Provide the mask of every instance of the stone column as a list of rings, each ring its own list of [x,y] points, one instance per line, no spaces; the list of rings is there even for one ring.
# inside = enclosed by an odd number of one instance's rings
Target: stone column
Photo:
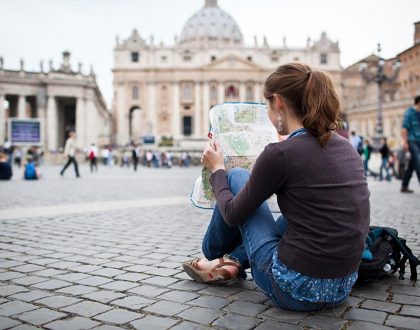
[[[148,85],[148,107],[147,111],[148,129],[145,133],[153,135],[157,140],[157,120],[156,122],[157,116],[157,111],[156,106],[157,108],[156,95],[156,84],[153,82],[149,82]]]
[[[27,117],[26,114],[26,96],[24,95],[19,95],[18,102],[18,118],[23,119]]]
[[[221,81],[218,86],[218,103],[221,104],[224,102],[225,96],[225,90],[224,85]]]
[[[0,93],[0,145],[2,145],[5,141],[5,131],[6,127],[5,116],[5,112],[4,103],[5,99],[4,95],[1,95]]]
[[[261,101],[260,98],[260,87],[258,83],[259,82],[255,82],[254,89],[254,98],[255,102],[259,102]]]
[[[77,140],[76,138],[78,148],[82,149],[86,144],[86,133],[88,129],[87,128],[91,129],[88,124],[86,120],[87,119],[86,112],[86,101],[83,97],[79,97],[77,98],[76,107],[76,124],[75,131],[76,129]]]
[[[180,91],[179,82],[174,82],[173,85],[173,112],[171,118],[172,116],[172,132],[174,139],[175,140],[180,138],[181,136],[181,130],[180,109]]]
[[[239,100],[240,102],[244,102],[249,101],[246,98],[246,87],[244,82],[240,82],[239,91]]]
[[[209,120],[210,100],[210,92],[209,85],[207,81],[206,80],[203,84],[202,92],[203,98],[203,110],[202,108],[203,118],[202,133],[204,138],[206,138],[209,130]]]
[[[98,126],[97,117],[97,110],[94,102],[92,99],[88,98],[85,103],[85,118],[86,122],[85,129],[85,133],[84,146],[88,147],[93,143],[97,144],[98,137],[97,130]]]
[[[48,96],[47,107],[47,121],[48,137],[47,150],[56,150],[58,146],[57,143],[58,132],[57,121],[57,112],[56,101],[54,96]]]
[[[194,95],[195,99],[194,104],[194,117],[193,134],[195,138],[200,138],[201,136],[202,129],[201,128],[201,115],[202,111],[201,96],[201,83],[196,81],[195,86]]]
[[[125,99],[125,89],[123,83],[119,83],[117,90],[117,100],[116,105],[117,109],[116,114],[117,112],[117,143],[122,145],[129,142],[129,109],[126,108]]]
[[[42,145],[42,146],[45,150],[45,146],[46,147],[48,142],[47,140],[48,134],[47,121],[47,117],[45,105],[43,106],[39,106],[37,109],[38,119],[42,120],[41,121],[42,139],[41,141]]]

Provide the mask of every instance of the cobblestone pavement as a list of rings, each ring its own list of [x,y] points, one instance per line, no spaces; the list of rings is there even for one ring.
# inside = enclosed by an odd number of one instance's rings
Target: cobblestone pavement
[[[200,255],[200,243],[210,216],[209,212],[192,207],[187,198],[193,181],[199,173],[199,169],[141,169],[137,173],[121,168],[101,169],[98,174],[90,174],[86,167],[82,168],[82,179],[73,179],[74,174],[69,170],[64,178],[59,178],[58,167],[43,168],[45,179],[38,182],[11,181],[0,183],[0,329],[91,329],[206,329],[294,329],[311,328],[334,329],[386,329],[397,328],[420,329],[420,288],[411,284],[408,280],[400,281],[395,276],[363,287],[355,288],[347,302],[338,309],[313,313],[290,312],[274,307],[256,287],[250,279],[222,287],[215,287],[192,282],[181,270],[181,262]],[[420,189],[416,181],[411,184],[417,193],[410,195],[399,194],[399,182],[385,183],[371,181],[372,223],[397,227],[418,256],[420,252]],[[13,211],[18,215],[12,218],[6,218]],[[39,216],[39,206],[43,207],[43,216]],[[98,200],[103,205],[104,209],[98,209]],[[157,208],[156,203],[164,205]]]

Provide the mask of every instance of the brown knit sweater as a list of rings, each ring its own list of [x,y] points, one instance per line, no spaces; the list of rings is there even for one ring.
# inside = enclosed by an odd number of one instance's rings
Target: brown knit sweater
[[[279,260],[289,268],[305,275],[317,278],[339,278],[357,271],[370,221],[369,193],[361,158],[349,142],[335,133],[325,147],[321,147],[316,137],[306,134],[294,137],[285,141],[268,145],[256,161],[249,180],[237,196],[233,196],[228,184],[225,170],[219,170],[212,174],[211,183],[221,212],[227,224],[231,226],[241,225],[266,199],[275,193],[281,211],[288,221],[287,231],[278,246]]]

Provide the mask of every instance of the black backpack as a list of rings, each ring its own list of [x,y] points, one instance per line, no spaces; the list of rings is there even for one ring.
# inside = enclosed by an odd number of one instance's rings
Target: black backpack
[[[417,281],[417,266],[420,265],[420,260],[414,256],[411,250],[406,244],[406,240],[398,237],[398,231],[392,228],[384,227],[371,226],[366,240],[366,244],[359,267],[359,282],[364,282],[376,279],[396,273],[399,269],[399,279],[403,281],[405,272],[405,265],[408,260],[409,262],[411,274],[410,280]]]

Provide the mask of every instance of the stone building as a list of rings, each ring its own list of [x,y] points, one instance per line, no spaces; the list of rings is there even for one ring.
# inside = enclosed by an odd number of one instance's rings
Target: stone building
[[[64,146],[65,139],[69,130],[77,130],[77,143],[80,148],[87,147],[92,143],[101,144],[109,143],[110,135],[110,115],[97,84],[95,76],[92,70],[88,75],[83,74],[81,64],[79,64],[77,72],[72,70],[69,52],[64,52],[60,68],[54,70],[52,62],[49,63],[49,68],[45,70],[43,63],[40,63],[40,70],[35,72],[25,70],[23,60],[21,60],[20,70],[9,70],[4,68],[3,58],[0,58],[0,145],[7,139],[6,124],[8,118],[37,118],[41,119],[43,130],[43,149],[51,151],[56,150]]]
[[[301,61],[331,73],[335,80],[339,83],[341,74],[339,45],[328,38],[326,32],[322,33],[320,39],[314,42],[308,39],[305,47],[299,48],[288,47],[285,39],[281,47],[273,47],[265,37],[259,42],[256,37],[253,45],[245,45],[240,28],[232,17],[218,6],[217,0],[206,0],[204,6],[185,23],[179,38],[175,36],[174,45],[156,44],[152,36],[147,42],[135,29],[128,39],[121,42],[117,39],[114,51],[113,85],[114,91],[112,108],[115,139],[118,144],[124,144],[132,140],[139,142],[145,136],[154,136],[157,142],[163,136],[172,137],[181,145],[187,145],[193,141],[201,141],[206,137],[209,128],[208,111],[213,105],[228,101],[263,101],[262,88],[265,78],[279,65],[294,61]]]
[[[396,81],[392,82],[385,82],[382,87],[381,94],[383,105],[383,122],[384,136],[388,137],[390,145],[395,148],[401,146],[401,130],[403,115],[407,108],[412,105],[415,95],[420,95],[420,21],[413,24],[415,29],[413,46],[403,51],[392,58],[384,60],[384,70],[387,75],[392,76],[393,67],[398,60],[401,65]],[[350,129],[367,138],[371,138],[374,136],[377,119],[378,99],[378,86],[374,81],[368,82],[363,79],[360,70],[360,65],[365,65],[367,69],[374,72],[378,62],[383,59],[373,54],[359,61],[343,70],[342,81],[342,88],[345,112],[349,123]]]

